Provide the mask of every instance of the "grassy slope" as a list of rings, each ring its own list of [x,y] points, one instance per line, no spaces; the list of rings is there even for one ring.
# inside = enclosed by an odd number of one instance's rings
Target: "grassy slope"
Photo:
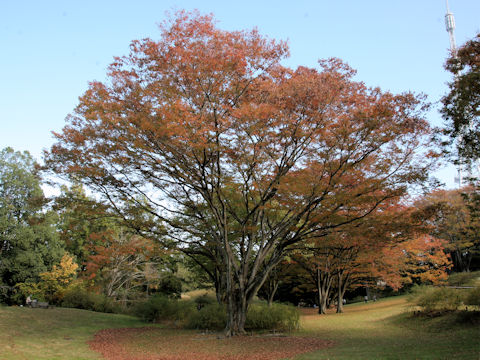
[[[50,359],[99,359],[98,355],[89,349],[87,341],[91,339],[96,331],[105,328],[145,326],[135,318],[127,316],[97,313],[83,310],[58,308],[52,309],[35,309],[20,307],[6,307],[0,306],[0,359]]]
[[[320,316],[313,313],[302,317],[302,334],[320,337],[336,341],[337,346],[298,357],[303,360],[312,359],[480,359],[480,328],[476,325],[466,325],[457,323],[454,316],[447,316],[439,318],[412,317],[411,313],[407,313],[407,299],[402,296],[364,304],[355,304],[345,307],[345,314],[328,314],[324,316]]]
[[[405,312],[407,305],[405,297],[396,297],[372,303],[347,305],[344,314],[329,314],[320,316],[312,309],[302,317],[302,330],[295,336],[310,336],[335,341],[336,346],[300,356],[294,359],[312,360],[326,359],[480,359],[480,326],[476,325],[459,325],[452,316],[431,319],[412,317]],[[99,355],[89,350],[87,342],[97,330],[105,328],[145,326],[135,318],[120,315],[104,314],[72,309],[31,309],[15,307],[0,307],[0,359],[98,359]],[[153,341],[145,345],[149,351],[155,352],[156,348]],[[176,330],[178,335],[189,335],[185,332]],[[220,347],[216,353],[221,354]]]

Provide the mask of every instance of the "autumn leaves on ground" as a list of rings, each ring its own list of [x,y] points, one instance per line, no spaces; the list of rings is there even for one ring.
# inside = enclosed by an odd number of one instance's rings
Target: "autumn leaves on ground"
[[[96,334],[94,339],[90,344],[91,349],[99,352],[107,359],[115,360],[120,359],[124,360],[131,359],[158,359],[173,360],[194,359],[203,360],[220,359],[231,360],[235,359],[262,360],[272,360],[290,358],[300,354],[314,351],[332,345],[334,342],[312,337],[298,337],[279,335],[260,335],[240,336],[228,338],[218,334],[209,334],[183,331],[179,332],[170,329],[148,328],[132,329],[115,329],[103,330]]]
[[[283,359],[435,359],[479,359],[478,342],[479,335],[478,324],[464,325],[458,324],[452,317],[431,318],[414,317],[408,306],[406,298],[402,296],[372,302],[346,305],[344,314],[329,313],[319,316],[316,309],[302,309],[301,329],[289,334],[258,333],[227,339],[220,333],[178,329],[159,325],[149,326],[135,318],[122,315],[106,314],[74,309],[57,308],[53,309],[32,309],[16,307],[0,307],[0,338],[1,358],[6,360],[21,359],[138,359]]]

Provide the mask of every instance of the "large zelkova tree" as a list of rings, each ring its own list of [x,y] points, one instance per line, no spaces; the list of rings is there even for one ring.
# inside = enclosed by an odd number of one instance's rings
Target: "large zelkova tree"
[[[410,186],[426,180],[428,156],[418,154],[417,149],[426,149],[424,139],[429,132],[429,126],[423,117],[425,107],[422,98],[409,93],[397,95],[370,88],[353,80],[354,71],[339,60],[320,61],[320,69],[300,67],[294,70],[280,65],[288,53],[287,44],[262,37],[257,31],[224,31],[217,28],[211,17],[180,12],[161,28],[160,41],[146,39],[132,42],[130,55],[116,59],[110,67],[106,82],[92,82],[62,132],[55,134],[57,142],[46,155],[46,165],[56,172],[78,179],[110,201],[130,225],[141,232],[155,232],[155,222],[130,217],[136,207],[148,212],[160,223],[165,224],[169,236],[179,248],[195,245],[214,247],[224,276],[228,317],[226,333],[232,335],[243,333],[248,306],[274,266],[280,261],[288,248],[314,232],[320,233],[366,217],[384,200],[403,195]],[[199,233],[198,227],[184,226],[185,219],[202,224],[206,230]]]
[[[63,243],[59,239],[54,225],[56,218],[52,212],[46,211],[46,200],[40,186],[41,180],[36,169],[35,162],[31,155],[27,152],[18,152],[8,147],[0,151],[0,291],[0,300],[8,302],[14,302],[22,299],[14,299],[12,291],[5,291],[20,283],[30,282],[34,283],[40,280],[40,273],[50,270],[60,259],[64,253]]]
[[[454,79],[449,84],[449,93],[442,98],[443,107],[441,112],[446,122],[445,133],[450,137],[450,143],[456,142],[457,151],[460,161],[468,163],[480,159],[480,32],[472,39],[459,48],[456,54],[447,61],[445,68],[454,75]]]

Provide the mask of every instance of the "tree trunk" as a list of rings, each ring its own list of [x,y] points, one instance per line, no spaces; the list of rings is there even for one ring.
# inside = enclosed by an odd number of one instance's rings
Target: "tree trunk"
[[[337,295],[337,308],[336,312],[339,313],[343,313],[343,296],[342,292],[343,284],[343,277],[341,272],[340,271],[337,275],[337,279],[338,281],[337,286],[338,290]]]
[[[461,250],[457,248],[452,253],[452,257],[454,261],[454,269],[458,272],[469,272],[470,270],[470,266],[472,257],[472,253],[467,251],[465,255],[464,255]]]
[[[273,300],[275,295],[278,288],[279,283],[278,281],[274,281],[274,283],[272,287],[270,289],[270,293],[268,297],[268,306],[272,306]]]
[[[248,304],[247,303],[247,295],[245,289],[245,277],[241,277],[238,272],[234,278],[235,271],[233,268],[232,259],[227,252],[226,256],[227,262],[226,286],[227,304],[227,322],[225,330],[225,335],[228,337],[245,334],[245,324]]]
[[[469,251],[466,256],[467,256],[466,265],[465,271],[468,272],[470,272],[470,268],[471,262],[473,256],[472,252]]]
[[[228,314],[226,327],[225,332],[226,336],[231,337],[231,336],[242,335],[246,333],[245,329],[245,325],[247,312],[247,304],[246,297],[241,295],[237,291],[233,296],[229,296],[229,300],[231,299],[232,303],[229,301],[228,308]]]
[[[319,293],[319,308],[318,313],[321,314],[326,314],[327,306],[327,302],[328,296],[325,296]]]
[[[219,284],[216,282],[214,283],[215,287],[216,299],[218,304],[222,304],[222,293],[221,293]]]
[[[331,275],[323,273],[318,267],[316,273],[317,290],[318,294],[319,307],[318,314],[325,314],[328,306],[328,300],[330,292],[331,284]]]
[[[337,303],[337,313],[343,313],[343,300],[348,282],[349,278],[349,274],[347,273],[346,277],[344,279],[344,273],[343,271],[339,271],[337,275],[338,284]]]
[[[458,272],[463,272],[464,270],[463,271],[464,266],[463,265],[462,256],[460,251],[457,247],[453,253],[454,254],[453,259],[454,257],[454,265],[455,267]]]
[[[225,330],[225,335],[228,337],[246,334],[245,327],[246,317],[248,306],[247,296],[244,285],[245,281],[245,278],[234,279],[233,274],[234,272],[229,263],[227,269],[228,270],[226,279],[227,301],[227,322]]]
[[[343,296],[341,292],[338,293],[337,304],[337,313],[342,313],[344,312],[343,307]]]
[[[228,258],[226,282],[227,308],[227,322],[225,332],[226,336],[231,336],[242,335],[246,333],[245,328],[246,317],[249,305],[260,288],[266,280],[270,270],[280,261],[281,257],[280,255],[275,258],[272,257],[269,264],[265,268],[261,274],[257,273],[257,277],[252,277],[247,270],[249,265],[244,264],[235,268],[231,264],[232,259]]]
[[[215,269],[215,279],[214,283],[217,303],[220,304],[224,304],[226,301],[226,284],[225,273],[222,273],[219,269]]]

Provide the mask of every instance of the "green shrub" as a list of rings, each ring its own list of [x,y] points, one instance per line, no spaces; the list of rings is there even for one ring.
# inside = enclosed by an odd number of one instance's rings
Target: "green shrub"
[[[480,277],[480,271],[475,271],[477,272],[468,272],[452,273],[447,280],[449,285],[456,286],[465,286],[474,285],[476,280]]]
[[[167,320],[180,321],[184,320],[190,316],[190,314],[194,313],[194,304],[189,301],[181,301],[173,299],[161,294],[156,294],[148,299],[147,301],[139,303],[134,310],[134,314],[145,321],[151,322],[155,322]]]
[[[480,308],[480,286],[478,286],[474,288],[469,290],[465,297],[464,301],[465,305],[470,305],[479,306]]]
[[[463,292],[458,289],[443,287],[418,287],[413,292],[413,303],[421,308],[425,312],[432,312],[437,311],[441,312],[448,311],[454,311],[462,304],[463,296]]]
[[[67,288],[63,294],[61,305],[64,307],[75,308],[108,313],[120,313],[121,311],[120,307],[111,299],[104,295],[88,291],[82,284],[76,284]]]
[[[189,318],[187,324],[187,328],[197,329],[220,330],[224,329],[226,325],[227,317],[225,306],[214,302],[215,303],[206,304],[198,310],[194,311]]]
[[[204,305],[209,305],[213,304],[217,302],[215,298],[213,296],[206,293],[204,294],[199,296],[194,299],[195,304],[200,307],[200,308],[206,306]]]
[[[250,305],[247,315],[245,330],[264,330],[287,331],[291,331],[299,327],[299,312],[295,307],[281,304],[274,304],[270,307],[265,303],[259,303]],[[227,320],[226,307],[214,302],[208,303],[192,314],[187,323],[187,327],[196,329],[221,330],[225,328]]]
[[[273,303],[271,307],[264,303],[259,304],[252,304],[248,310],[245,328],[249,330],[265,330],[288,331],[298,329],[300,316],[298,310],[293,306]]]
[[[167,274],[162,277],[158,286],[157,292],[161,294],[180,299],[182,291],[182,283],[180,279],[172,274]]]

